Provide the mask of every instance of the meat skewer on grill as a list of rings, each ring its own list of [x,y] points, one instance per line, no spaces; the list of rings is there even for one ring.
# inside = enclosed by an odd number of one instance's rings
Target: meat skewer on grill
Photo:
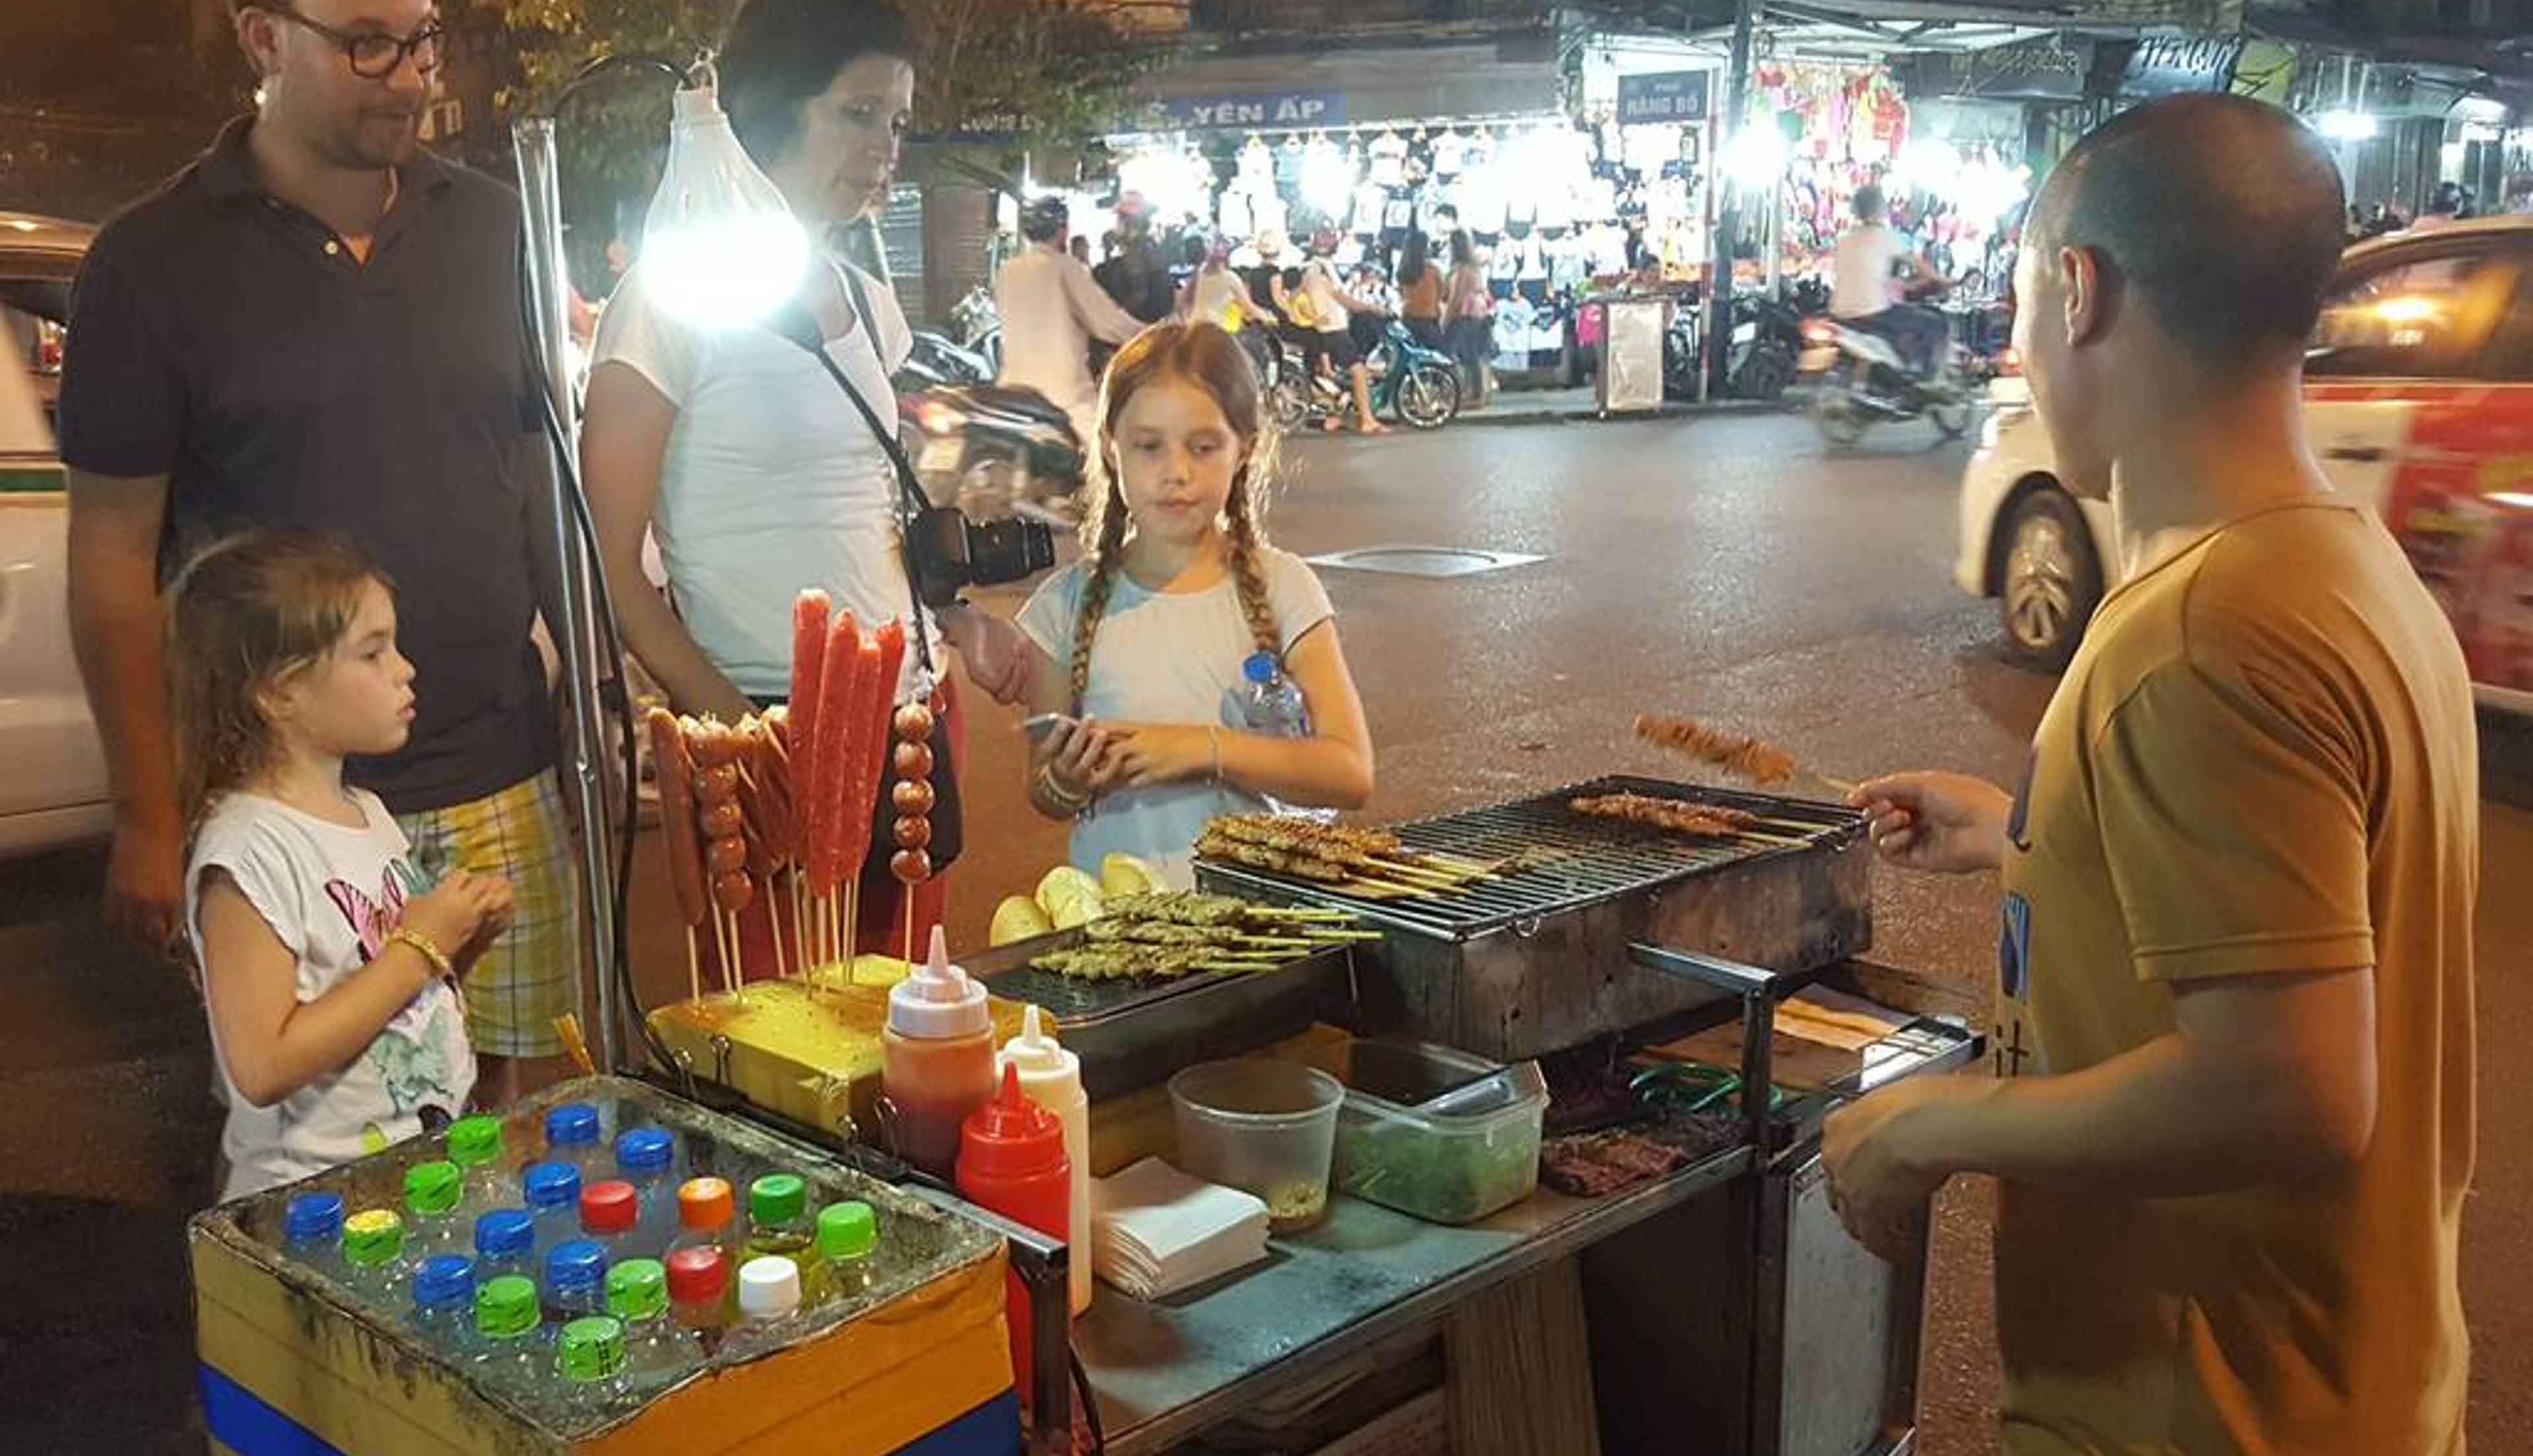
[[[1568,806],[1573,812],[1591,817],[1617,820],[1676,832],[1713,838],[1734,838],[1752,830],[1759,822],[1758,815],[1720,805],[1700,804],[1631,793],[1616,793],[1571,799]]]
[[[1788,783],[1797,777],[1800,766],[1791,753],[1762,739],[1727,733],[1684,718],[1638,714],[1632,728],[1639,738],[1719,767],[1727,773],[1763,786]],[[1856,785],[1813,772],[1812,777],[1843,794],[1852,793]]]
[[[1350,873],[1391,879],[1435,889],[1449,889],[1477,876],[1469,872],[1447,869],[1399,855],[1378,853],[1361,848],[1366,832],[1341,829],[1299,818],[1263,815],[1219,815],[1208,825],[1208,838],[1247,844],[1271,851],[1325,861]]]
[[[1272,968],[1273,961],[1254,958],[1265,953],[1235,953],[1215,947],[1179,948],[1131,944],[1109,944],[1044,953],[1029,962],[1034,968],[1083,979],[1108,979],[1180,976],[1207,970],[1249,971]]]
[[[1178,891],[1117,897],[1106,902],[1107,917],[1202,926],[1242,926],[1264,921],[1273,924],[1281,922],[1344,921],[1352,918],[1343,910],[1262,905],[1227,896]]]
[[[1234,926],[1202,926],[1109,916],[1088,922],[1083,928],[1085,939],[1091,942],[1166,946],[1286,951],[1310,949],[1316,942],[1307,938],[1252,935]]]

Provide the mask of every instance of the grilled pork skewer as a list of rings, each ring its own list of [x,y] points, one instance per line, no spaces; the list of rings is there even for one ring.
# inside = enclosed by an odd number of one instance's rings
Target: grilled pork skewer
[[[1760,822],[1757,815],[1725,806],[1689,803],[1628,792],[1574,798],[1568,805],[1575,813],[1643,825],[1664,830],[1713,838],[1733,838],[1748,832]]]
[[[1720,767],[1730,774],[1761,786],[1781,785],[1796,778],[1800,766],[1786,750],[1760,739],[1727,733],[1685,719],[1639,713],[1632,728],[1639,738]],[[1810,777],[1844,796],[1855,792],[1855,784],[1811,770]]]
[[[1284,922],[1345,921],[1351,918],[1344,910],[1262,905],[1231,897],[1190,892],[1155,892],[1112,899],[1106,902],[1107,917],[1200,926],[1223,925],[1237,927],[1264,921],[1272,926]]]

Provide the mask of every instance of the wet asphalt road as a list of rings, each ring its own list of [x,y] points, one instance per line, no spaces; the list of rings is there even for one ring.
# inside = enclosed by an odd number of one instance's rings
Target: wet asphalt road
[[[1627,731],[1633,714],[1654,707],[1745,727],[1841,778],[1920,765],[2011,778],[2051,686],[1999,659],[1992,605],[1961,598],[1950,582],[1960,450],[1912,426],[1834,454],[1797,418],[1741,416],[1627,425],[1572,425],[1300,443],[1269,520],[1276,541],[1306,554],[1403,543],[1538,553],[1545,561],[1452,581],[1324,571],[1379,744],[1378,819],[1429,814],[1620,770],[1666,771]],[[75,851],[0,867],[0,973],[9,980],[0,1060],[0,1445],[26,1451],[198,1452],[181,1218],[210,1194],[207,1162],[216,1132],[200,1013],[180,975],[144,966],[105,937],[90,908],[100,855]],[[2533,1074],[2512,1051],[2533,1031],[2533,902],[2512,893],[2502,867],[2533,865],[2533,813],[2488,806],[2481,944],[2482,1158],[2464,1252],[2476,1347],[2474,1444],[2504,1451],[2533,1424],[2533,1144],[2519,1133],[2533,1109]],[[1982,1189],[1959,1186],[1941,1204],[1919,1449],[1929,1456],[1967,1456],[1994,1450]],[[977,945],[993,902],[1061,857],[1063,834],[1022,807],[1016,715],[986,707],[972,719],[970,852],[953,897],[955,941]],[[1982,985],[1993,951],[1992,885],[1877,874],[1875,960]],[[1008,611],[1020,592],[987,594]]]

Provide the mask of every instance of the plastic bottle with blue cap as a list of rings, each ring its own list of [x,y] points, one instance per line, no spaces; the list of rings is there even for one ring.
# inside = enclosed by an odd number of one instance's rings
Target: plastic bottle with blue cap
[[[548,1162],[530,1166],[522,1180],[528,1209],[536,1227],[534,1257],[541,1259],[555,1247],[579,1237],[579,1198],[583,1184],[578,1170],[566,1164]]]
[[[569,1164],[579,1170],[585,1184],[608,1176],[614,1171],[609,1150],[602,1140],[602,1126],[598,1109],[590,1103],[573,1102],[557,1105],[547,1111],[543,1124],[546,1140],[545,1160]]]
[[[585,1240],[570,1240],[554,1248],[546,1256],[546,1274],[543,1290],[543,1322],[548,1338],[571,1320],[605,1313],[604,1284],[608,1261],[600,1244]]]
[[[487,1211],[476,1218],[472,1238],[478,1283],[507,1274],[533,1278],[536,1265],[536,1226],[532,1214],[524,1208],[505,1208]]]
[[[341,1250],[345,1209],[340,1194],[319,1192],[294,1195],[284,1209],[283,1252],[302,1267],[341,1279],[345,1272]]]
[[[461,1254],[443,1253],[423,1259],[412,1281],[413,1325],[434,1347],[450,1354],[464,1354],[472,1343],[477,1273],[473,1260]]]
[[[615,1147],[618,1178],[633,1187],[637,1202],[637,1241],[648,1250],[664,1249],[677,1232],[676,1172],[677,1149],[674,1137],[665,1128],[645,1127],[626,1130],[617,1139]]]
[[[888,1019],[882,1037],[882,1092],[887,1104],[882,1117],[897,1156],[944,1181],[954,1176],[962,1125],[969,1114],[992,1099],[997,1082],[990,1012],[985,989],[948,960],[944,931],[934,926],[927,961],[890,990]]]

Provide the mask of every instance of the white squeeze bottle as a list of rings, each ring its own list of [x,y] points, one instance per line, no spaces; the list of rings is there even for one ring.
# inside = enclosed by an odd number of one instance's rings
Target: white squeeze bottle
[[[1088,1105],[1078,1055],[1061,1046],[1051,1030],[1042,1024],[1040,1008],[1032,1003],[1025,1009],[1023,1030],[1004,1045],[997,1056],[997,1075],[1006,1067],[1018,1068],[1022,1092],[1060,1120],[1065,1153],[1071,1168],[1067,1237],[1070,1309],[1078,1316],[1091,1304],[1093,1285],[1090,1230],[1090,1158]]]

